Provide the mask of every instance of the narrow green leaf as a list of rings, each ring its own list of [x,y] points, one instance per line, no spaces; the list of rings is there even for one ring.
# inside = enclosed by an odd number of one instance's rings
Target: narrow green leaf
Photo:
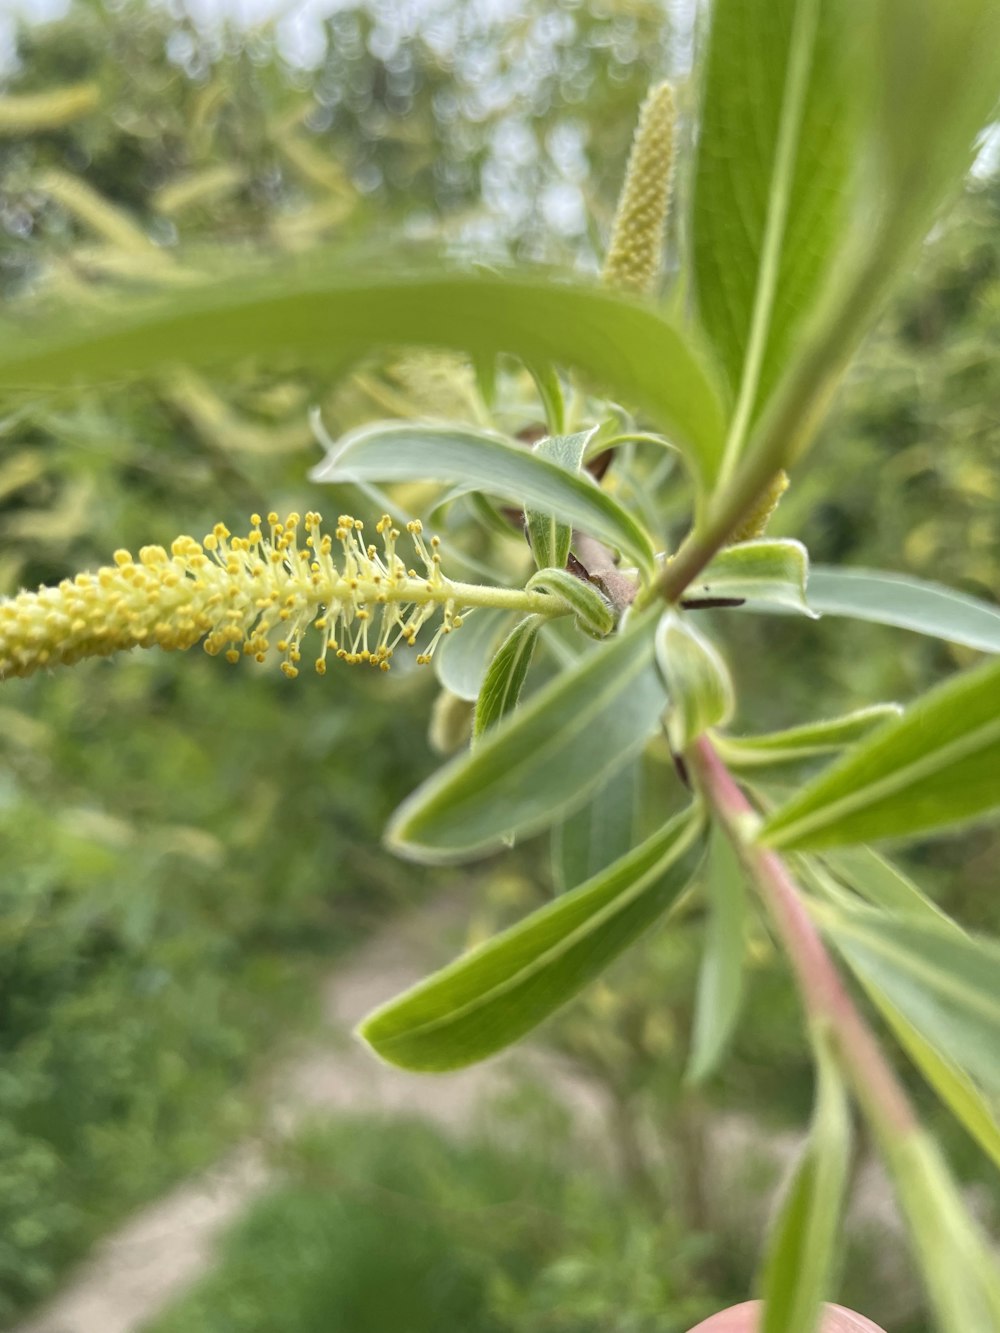
[[[896,704],[876,704],[836,718],[818,721],[769,733],[740,737],[725,735],[716,737],[715,743],[727,766],[737,771],[750,771],[835,753],[871,732],[891,718],[899,716],[903,710]]]
[[[703,849],[701,816],[690,809],[593,879],[552,902],[379,1009],[363,1022],[358,1032],[384,1060],[413,1070],[439,1071],[463,1067],[492,1054],[522,1037],[591,981],[669,907],[693,876]]]
[[[724,548],[684,593],[684,605],[694,606],[700,603],[732,600],[746,603],[749,609],[764,608],[791,611],[812,617],[816,615],[805,598],[810,565],[806,548],[797,541],[762,538]]]
[[[567,819],[554,826],[552,833],[552,873],[557,892],[562,893],[579,885],[593,877],[631,850],[640,839],[643,764],[641,755],[598,789],[590,801]]]
[[[741,436],[778,378],[802,322],[815,303],[842,242],[845,209],[850,196],[853,134],[849,104],[856,87],[845,75],[843,44],[844,6],[822,0],[714,0],[696,165],[692,232],[695,285],[702,319],[712,338],[738,401],[736,430]]]
[[[1000,1125],[995,1111],[968,1074],[941,1049],[929,1042],[877,988],[869,984],[864,988],[903,1049],[937,1095],[993,1162],[1000,1169]]]
[[[493,726],[516,707],[534,654],[539,631],[543,622],[539,616],[529,616],[518,623],[503,642],[486,671],[477,700],[473,726],[473,743],[477,741],[487,729]]]
[[[862,846],[825,852],[821,859],[839,880],[856,891],[871,904],[888,912],[921,919],[939,927],[961,932],[961,928],[921,891],[919,887],[894,864],[870,848]]]
[[[548,364],[541,365],[529,363],[528,368],[534,381],[543,409],[548,430],[552,433],[552,437],[561,437],[565,430],[566,411],[562,385],[558,373],[552,365]]]
[[[764,1268],[763,1295],[765,1303],[760,1333],[815,1333],[830,1283],[849,1166],[851,1133],[847,1093],[833,1057],[820,1036],[816,1039],[817,1077],[816,1099],[809,1142],[772,1235]]]
[[[668,701],[666,724],[671,747],[679,755],[699,736],[712,727],[725,724],[734,708],[734,692],[727,666],[712,643],[681,613],[668,611],[661,618],[656,635],[656,660],[665,685]]]
[[[464,700],[473,701],[478,698],[489,665],[495,655],[496,647],[510,619],[510,612],[488,608],[483,608],[463,614],[462,632],[449,634],[440,644],[433,659],[438,681],[453,694]]]
[[[646,573],[652,569],[656,551],[649,536],[633,517],[585,474],[575,474],[551,460],[491,432],[468,427],[388,421],[362,428],[343,437],[335,450],[311,472],[311,479],[321,482],[416,481],[471,485],[521,506],[535,506],[630,554]]]
[[[967,936],[956,929],[919,919],[899,917],[861,907],[851,910],[844,907],[822,912],[822,925],[862,983],[877,988],[923,1037],[962,1067],[993,1096],[1000,1093],[1000,943],[987,938]]]
[[[696,995],[691,1052],[685,1078],[688,1083],[700,1083],[714,1071],[726,1049],[738,1016],[743,988],[745,945],[746,895],[742,870],[728,838],[717,827],[713,832],[705,874],[709,915]]]
[[[809,580],[808,601],[813,610],[823,615],[849,617],[909,630],[990,653],[1000,653],[1000,608],[937,584],[902,575],[862,569],[813,566]]]
[[[487,852],[501,845],[506,835],[539,831],[574,809],[640,750],[657,725],[666,700],[653,660],[654,616],[647,612],[611,640],[595,648],[479,741],[471,755],[453,760],[408,798],[394,815],[387,834],[388,844],[404,856],[427,861],[457,860]]]
[[[802,789],[765,821],[759,838],[767,845],[789,849],[820,848],[883,838],[914,836],[926,830],[970,819],[1000,805],[1000,662],[990,662],[980,669],[954,677],[918,700],[902,717],[889,721]]]
[[[560,522],[554,513],[525,508],[525,516],[528,539],[538,569],[553,568],[561,570],[567,565],[572,539],[572,525]],[[587,444],[599,427],[595,427],[589,430],[569,435],[549,436],[537,442],[532,452],[575,474],[580,473]]]
[[[995,1260],[973,1220],[933,1140],[920,1131],[884,1144],[899,1201],[919,1258],[921,1274],[928,1291],[940,1333],[994,1333],[1000,1326],[1000,1281]]]
[[[117,317],[86,318],[78,311],[58,311],[33,329],[0,327],[0,387],[35,390],[102,381],[114,382],[176,362],[220,365],[248,355],[268,364],[287,356],[334,371],[385,346],[418,345],[464,350],[480,359],[509,352],[534,365],[552,363],[576,370],[622,401],[641,409],[685,451],[695,470],[706,482],[714,478],[721,455],[724,420],[712,374],[696,351],[690,333],[675,328],[653,308],[594,285],[561,281],[547,275],[438,272],[350,277],[350,256],[312,254],[303,260],[286,261],[258,278],[241,273],[200,285],[155,302],[124,302]]]
[[[595,586],[560,568],[544,568],[533,575],[526,586],[530,590],[543,590],[557,597],[571,607],[580,627],[593,637],[603,638],[614,628],[615,618],[611,607],[607,600]]]
[[[855,9],[870,62],[868,72],[875,94],[875,121],[877,128],[877,173],[882,190],[884,251],[897,264],[908,262],[910,247],[930,226],[943,199],[961,182],[973,162],[976,136],[995,112],[1000,92],[1000,7],[992,0],[877,0]]]
[[[835,389],[859,343],[883,307],[895,282],[911,271],[915,251],[949,192],[958,189],[972,162],[973,140],[992,114],[1000,88],[1000,8],[994,0],[857,0],[854,4],[822,1],[827,11],[838,14],[851,35],[848,62],[841,79],[842,90],[865,124],[864,152],[857,155],[859,193],[835,278],[789,345],[780,380],[754,428],[745,452],[757,473],[765,475],[791,463],[810,445]],[[747,9],[764,14],[771,6],[752,4]],[[817,150],[809,137],[810,154]]]

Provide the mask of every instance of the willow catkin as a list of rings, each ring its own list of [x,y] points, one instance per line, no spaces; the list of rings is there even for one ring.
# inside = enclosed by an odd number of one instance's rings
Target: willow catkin
[[[29,675],[42,668],[139,647],[185,650],[201,640],[206,651],[235,662],[246,654],[261,662],[276,653],[285,676],[297,676],[303,636],[311,629],[318,637],[315,667],[323,675],[328,653],[347,663],[361,663],[387,670],[397,644],[414,646],[424,623],[440,614],[438,630],[417,655],[417,663],[427,663],[440,636],[462,626],[450,583],[441,573],[437,538],[425,541],[419,521],[407,523],[408,539],[423,570],[409,569],[396,550],[401,533],[385,515],[376,526],[381,548],[366,542],[361,521],[342,514],[332,535],[323,534],[319,514],[290,514],[283,523],[272,512],[265,528],[255,514],[248,537],[234,537],[221,523],[199,543],[189,536],[176,538],[169,553],[160,546],[143,547],[136,561],[128,551],[115,552],[115,565],[0,601],[0,677]]]
[[[603,282],[610,287],[648,296],[654,292],[661,271],[665,225],[670,205],[675,123],[675,109],[671,85],[661,82],[650,90],[641,109],[602,274]]]

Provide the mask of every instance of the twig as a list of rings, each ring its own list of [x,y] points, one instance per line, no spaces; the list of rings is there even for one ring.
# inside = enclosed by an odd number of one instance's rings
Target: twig
[[[770,917],[787,954],[810,1021],[826,1029],[858,1097],[879,1136],[891,1144],[917,1131],[918,1124],[908,1098],[872,1031],[853,1002],[809,914],[802,895],[780,856],[755,845],[748,837],[758,817],[707,738],[701,736],[688,751],[689,764],[701,792],[733,844],[743,866]]]

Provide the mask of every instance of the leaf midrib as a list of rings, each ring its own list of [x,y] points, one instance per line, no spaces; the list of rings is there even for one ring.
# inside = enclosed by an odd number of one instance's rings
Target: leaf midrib
[[[689,822],[664,849],[658,859],[629,887],[623,890],[557,942],[503,981],[444,1015],[407,1028],[394,1036],[388,1035],[379,1039],[380,1046],[385,1047],[417,1037],[424,1036],[481,1008],[529,980],[562,954],[569,952],[576,943],[604,923],[608,917],[630,905],[648,889],[651,883],[659,880],[679,861],[695,842],[700,831],[700,821],[692,817]],[[458,967],[460,963],[475,960],[460,960],[454,966]]]

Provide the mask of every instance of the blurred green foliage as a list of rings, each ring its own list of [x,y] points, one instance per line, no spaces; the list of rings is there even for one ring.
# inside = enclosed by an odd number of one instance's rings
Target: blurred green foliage
[[[149,1327],[154,1333],[321,1333],[342,1329],[357,1333],[415,1333],[451,1327],[474,1333],[503,1333],[517,1329],[572,1333],[681,1333],[712,1309],[691,1268],[705,1239],[680,1232],[676,1219],[653,1219],[611,1183],[601,1166],[574,1164],[564,1121],[560,1122],[563,1150],[552,1152],[554,1124],[543,1135],[545,1153],[479,1138],[457,1146],[418,1124],[347,1121],[303,1136],[284,1153],[285,1181],[253,1207],[225,1240],[220,1268]],[[536,1103],[530,1119],[558,1114]]]

